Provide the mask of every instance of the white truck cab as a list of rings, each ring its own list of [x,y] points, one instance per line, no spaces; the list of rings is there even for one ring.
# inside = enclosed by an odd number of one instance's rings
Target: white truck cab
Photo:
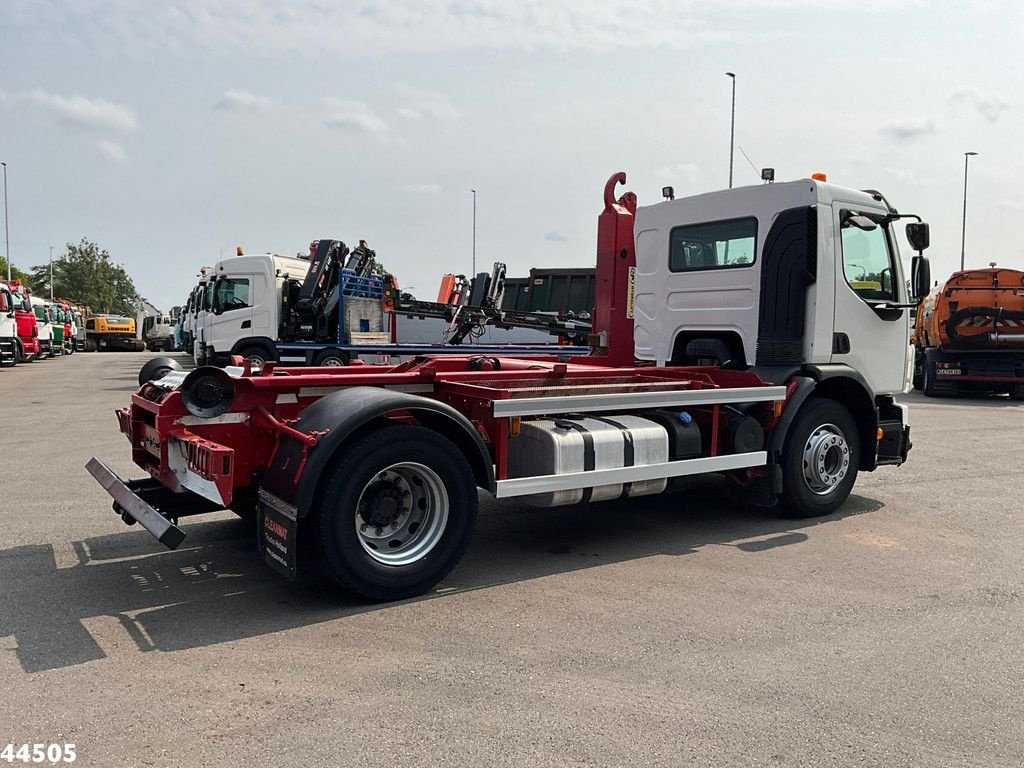
[[[907,392],[912,361],[909,343],[910,299],[892,226],[895,213],[880,194],[849,189],[813,179],[804,180],[726,190],[637,208],[635,229],[637,265],[635,308],[635,345],[637,357],[662,365],[713,360],[735,368],[755,367],[782,381],[793,367],[841,365],[858,372],[873,395]]]
[[[53,325],[49,303],[37,296],[30,296],[30,304],[37,320],[38,328],[38,337],[40,349],[39,358],[50,357],[59,353],[54,350],[53,337]]]
[[[211,292],[211,286],[212,278],[204,273],[199,282],[194,293],[194,299],[192,311],[192,354],[198,364],[203,364],[205,360],[204,343],[204,325],[205,317],[209,309],[212,297]]]
[[[17,327],[15,311],[15,300],[9,288],[5,284],[0,284],[0,365],[7,366],[14,366],[17,362]]]
[[[256,360],[273,359],[274,344],[279,338],[285,283],[289,279],[302,281],[309,269],[308,260],[268,253],[236,256],[219,261],[211,273],[208,308],[203,317],[201,335],[197,330],[197,350],[202,338],[204,359],[225,361],[232,353]]]

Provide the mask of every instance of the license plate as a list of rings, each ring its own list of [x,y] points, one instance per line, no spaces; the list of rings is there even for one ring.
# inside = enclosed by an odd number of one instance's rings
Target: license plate
[[[959,368],[941,368],[936,370],[936,374],[940,376],[944,375],[951,376],[959,376],[962,374],[962,370]]]
[[[259,548],[266,562],[273,568],[290,579],[294,579],[296,575],[297,547],[297,521],[292,510],[270,494],[261,491],[259,503]]]

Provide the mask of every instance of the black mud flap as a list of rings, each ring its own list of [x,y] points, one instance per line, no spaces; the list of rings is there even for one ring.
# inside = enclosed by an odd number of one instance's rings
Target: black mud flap
[[[260,551],[268,565],[292,581],[297,577],[297,536],[298,530],[296,509],[267,491],[261,489],[259,495],[258,530],[258,543]]]

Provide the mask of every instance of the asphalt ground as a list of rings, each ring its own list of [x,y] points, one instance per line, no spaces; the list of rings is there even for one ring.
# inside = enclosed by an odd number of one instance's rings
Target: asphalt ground
[[[83,466],[95,454],[124,477],[139,477],[112,411],[126,402],[146,353],[81,354],[0,371],[0,744],[75,743],[78,766],[349,766],[1021,766],[1024,762],[1024,626],[1022,438],[1024,406],[1002,399],[931,400],[910,394],[914,447],[907,465],[862,475],[849,502],[836,515],[813,521],[784,520],[733,501],[720,481],[703,480],[682,494],[542,512],[487,498],[468,556],[438,590],[425,598],[382,606],[361,604],[312,584],[287,584],[261,562],[250,526],[226,512],[183,523],[189,536],[178,551],[166,551],[138,527],[126,528]]]

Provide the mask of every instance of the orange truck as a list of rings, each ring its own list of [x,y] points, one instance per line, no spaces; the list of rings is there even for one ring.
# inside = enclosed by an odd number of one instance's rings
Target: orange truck
[[[961,392],[988,393],[1006,393],[1016,400],[1024,400],[1024,271],[993,267],[955,272],[945,283],[934,288],[918,307],[912,340],[915,348],[914,386],[929,396],[953,395]]]

